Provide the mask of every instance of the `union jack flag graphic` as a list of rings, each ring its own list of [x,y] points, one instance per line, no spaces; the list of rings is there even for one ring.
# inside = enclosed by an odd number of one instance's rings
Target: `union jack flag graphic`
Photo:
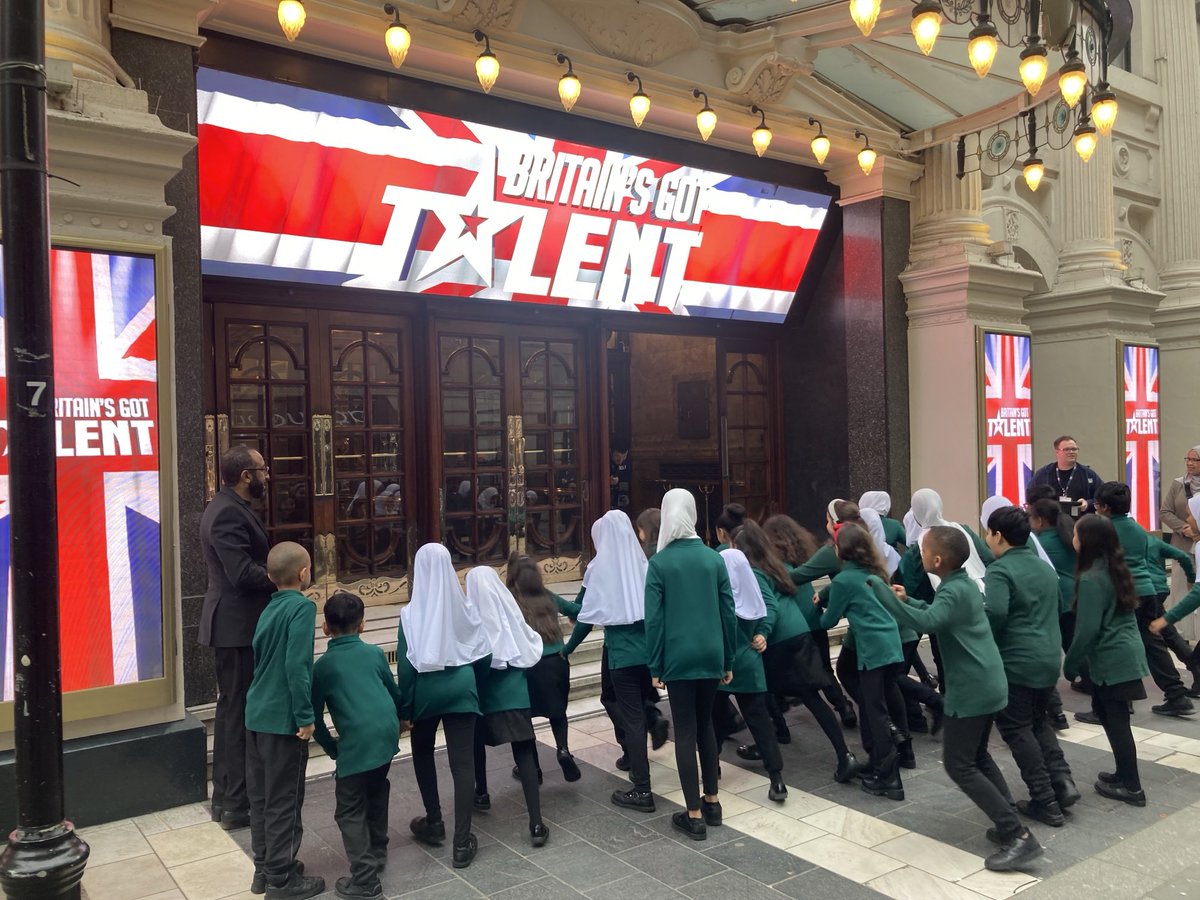
[[[1130,515],[1149,531],[1157,530],[1160,489],[1160,465],[1158,351],[1155,347],[1126,345],[1123,350],[1124,358],[1126,478],[1132,495]]]
[[[831,200],[823,195],[601,148],[204,69],[198,73],[200,199],[204,269],[207,273],[484,299],[782,322],[804,274]]]
[[[1019,505],[1024,504],[1025,490],[1033,471],[1031,393],[1030,337],[1021,335],[985,333],[983,337],[985,381],[986,419],[986,466],[987,496],[1005,496]]]
[[[159,474],[154,260],[147,258],[55,249],[51,258],[56,404],[62,670],[64,690],[88,689],[164,676]],[[6,412],[0,416],[0,539],[0,699],[12,700],[11,599],[9,480]],[[6,403],[3,360],[0,354],[0,412]],[[0,312],[5,297],[0,283]]]

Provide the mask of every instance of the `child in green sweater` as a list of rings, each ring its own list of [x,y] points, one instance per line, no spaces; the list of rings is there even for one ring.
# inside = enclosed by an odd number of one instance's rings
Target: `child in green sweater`
[[[305,547],[293,542],[283,542],[272,548],[267,558],[267,575],[278,588],[258,621],[253,640],[255,667],[246,702],[247,756],[247,789],[250,801],[251,839],[255,870],[251,893],[264,893],[271,900],[302,900],[325,892],[323,878],[303,875],[303,866],[294,859],[303,834],[301,819],[309,744],[315,725],[311,696],[316,605],[302,593],[310,582],[311,562]]]

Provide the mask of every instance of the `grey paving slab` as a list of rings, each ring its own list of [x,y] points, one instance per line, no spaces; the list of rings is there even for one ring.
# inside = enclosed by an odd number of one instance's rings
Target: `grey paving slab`
[[[815,867],[801,858],[779,850],[753,838],[743,836],[705,850],[704,854],[725,866],[764,884],[773,885],[811,870]]]
[[[567,845],[549,845],[533,859],[538,866],[579,891],[586,892],[635,874],[638,870],[620,858],[604,851],[585,841],[578,841]]]
[[[452,870],[430,856],[410,841],[402,843],[393,841],[389,847],[387,864],[381,873],[380,878],[384,893],[389,898],[407,895],[455,879]]]
[[[697,900],[715,898],[738,898],[738,900],[781,900],[782,895],[771,888],[743,874],[731,871],[725,871],[681,888],[682,893]]]
[[[1200,864],[1193,864],[1176,873],[1163,883],[1150,892],[1147,896],[1153,900],[1181,900],[1181,898],[1200,898]]]
[[[727,870],[727,866],[698,851],[706,842],[694,842],[692,847],[664,839],[643,844],[618,854],[622,861],[648,874],[671,887],[682,889],[685,885]]]
[[[531,882],[490,895],[497,898],[510,898],[510,900],[570,900],[570,898],[582,898],[586,896],[558,879],[547,876]]]
[[[774,890],[784,895],[802,900],[880,900],[883,895],[865,886],[820,868],[815,868],[810,871],[774,885]]]
[[[678,892],[644,873],[638,873],[588,892],[587,896],[595,900],[682,900],[685,895]]]
[[[1085,897],[1098,898],[1141,898],[1162,884],[1162,879],[1148,877],[1114,864],[1095,859],[1090,859],[1079,863],[1053,878],[1031,887],[1021,893],[1022,900],[1078,900]]]

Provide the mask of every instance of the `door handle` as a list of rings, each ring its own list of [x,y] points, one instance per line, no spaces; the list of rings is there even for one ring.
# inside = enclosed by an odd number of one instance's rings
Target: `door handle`
[[[313,464],[314,497],[328,497],[334,494],[333,452],[332,441],[332,415],[312,415],[311,425]]]
[[[725,480],[730,477],[730,458],[728,436],[728,416],[722,416],[720,421],[721,435],[721,454],[722,476]]]
[[[218,470],[219,466],[216,448],[216,416],[207,414],[204,419],[205,488],[206,502],[211,501],[219,488]]]

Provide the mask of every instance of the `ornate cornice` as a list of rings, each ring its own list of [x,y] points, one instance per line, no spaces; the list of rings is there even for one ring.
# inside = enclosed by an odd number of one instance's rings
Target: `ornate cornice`
[[[636,66],[653,67],[701,45],[700,22],[681,4],[668,4],[658,0],[613,0],[600,4],[586,0],[545,0],[548,4],[571,22],[587,42],[598,52]]]

